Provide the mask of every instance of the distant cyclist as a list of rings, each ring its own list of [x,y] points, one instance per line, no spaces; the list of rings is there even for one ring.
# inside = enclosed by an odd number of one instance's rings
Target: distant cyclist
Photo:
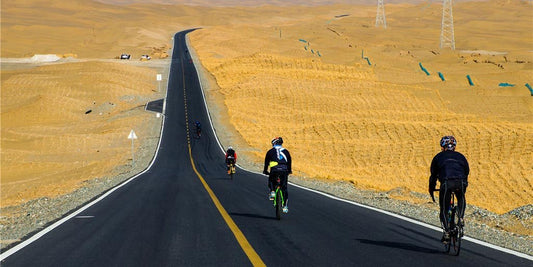
[[[288,214],[288,192],[287,187],[288,179],[288,175],[292,173],[292,162],[290,154],[288,150],[282,147],[283,141],[282,137],[275,137],[271,142],[273,147],[266,153],[263,173],[269,176],[268,186],[270,190],[269,199],[273,200],[275,196],[275,186],[277,182],[275,179],[279,174],[281,188],[285,202],[283,205],[283,212]],[[267,170],[270,166],[270,172]]]
[[[237,155],[235,151],[232,146],[229,146],[226,152],[225,156],[225,160],[227,167],[227,171],[229,175],[231,170],[231,168],[230,170],[231,165],[235,165],[237,160]]]
[[[201,123],[199,121],[195,121],[196,135],[197,133],[198,139],[201,135],[202,130],[201,126]]]
[[[446,243],[449,239],[449,232],[446,214],[450,206],[451,194],[454,191],[457,200],[459,224],[464,226],[464,214],[466,206],[465,193],[468,185],[469,165],[463,154],[455,151],[457,140],[452,136],[443,136],[440,141],[440,145],[442,149],[433,159],[430,168],[431,174],[429,178],[429,192],[432,197],[435,189],[437,178],[440,182],[439,199],[440,212],[439,216],[442,227],[444,231],[441,241]]]

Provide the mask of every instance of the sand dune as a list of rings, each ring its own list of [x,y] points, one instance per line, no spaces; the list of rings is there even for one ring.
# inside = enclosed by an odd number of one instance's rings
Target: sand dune
[[[158,5],[137,3],[132,5],[109,5],[97,1],[2,1],[2,58],[30,58],[36,54],[72,55],[79,61],[19,68],[2,61],[2,165],[2,207],[44,196],[58,196],[82,185],[86,180],[113,174],[117,167],[128,163],[129,140],[124,138],[134,124],[139,136],[152,136],[154,130],[139,127],[153,121],[153,115],[138,109],[140,105],[157,96],[153,79],[156,71],[148,65],[133,66],[143,54],[166,58],[175,32],[188,28],[201,28],[190,35],[191,43],[214,80],[208,95],[220,118],[226,117],[236,132],[232,140],[249,161],[260,162],[271,138],[281,134],[294,157],[295,173],[300,176],[350,181],[357,187],[381,191],[401,188],[425,194],[431,158],[439,149],[437,142],[442,135],[454,134],[459,142],[458,149],[469,158],[472,170],[468,195],[469,203],[500,213],[533,203],[533,97],[524,85],[533,83],[533,69],[531,4],[523,1],[459,2],[454,6],[456,50],[439,49],[441,4],[386,4],[388,29],[374,28],[376,5],[283,6],[214,7],[183,5]],[[131,53],[134,59],[128,65],[111,60],[122,53]],[[425,201],[406,195],[398,197],[420,202]],[[500,83],[513,83],[515,87],[499,87]],[[468,85],[466,75],[470,75],[475,86]],[[437,72],[442,73],[446,81],[441,81]],[[431,75],[423,73],[420,63]]]

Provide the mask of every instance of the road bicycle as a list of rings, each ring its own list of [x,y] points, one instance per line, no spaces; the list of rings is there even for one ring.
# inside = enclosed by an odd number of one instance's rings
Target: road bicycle
[[[236,171],[235,165],[234,163],[230,163],[229,165],[228,163],[229,171],[228,169],[228,174],[231,180],[232,180]]]
[[[200,139],[202,130],[200,130],[202,129],[197,127],[196,132],[197,138]]]
[[[459,224],[459,217],[457,216],[458,208],[455,204],[456,198],[454,193],[452,190],[450,201],[450,206],[446,214],[447,218],[447,227],[449,230],[448,235],[449,233],[449,240],[444,243],[445,248],[445,252],[457,256],[459,255],[461,247],[461,242],[464,232],[463,225]],[[435,201],[432,194],[433,201]],[[439,191],[438,189],[434,191]]]
[[[276,219],[279,220],[281,219],[281,215],[283,207],[284,199],[282,189],[281,190],[280,174],[277,174],[276,178],[273,180],[276,181],[275,190],[275,196],[273,202],[275,208],[276,214]]]
[[[459,222],[458,216],[456,216],[458,212],[458,208],[455,204],[456,197],[454,192],[452,192],[451,197],[450,203],[450,207],[447,213],[447,219],[450,239],[445,245],[445,249],[447,253],[451,253],[453,255],[458,256],[460,252],[461,246],[461,241],[464,234],[463,227]]]

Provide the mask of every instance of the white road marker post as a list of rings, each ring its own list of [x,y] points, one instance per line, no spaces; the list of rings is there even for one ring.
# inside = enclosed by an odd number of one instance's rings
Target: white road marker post
[[[162,78],[162,74],[157,74],[156,78],[158,82],[158,92],[162,91],[160,89],[160,85]]]
[[[129,136],[128,134],[128,139],[131,139],[132,149],[132,169],[134,166],[134,139],[137,139],[137,137],[133,129],[130,132]]]

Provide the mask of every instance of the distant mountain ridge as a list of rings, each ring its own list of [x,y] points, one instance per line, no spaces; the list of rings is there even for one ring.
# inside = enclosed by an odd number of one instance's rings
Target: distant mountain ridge
[[[96,0],[94,1],[110,4],[124,5],[127,4],[136,4],[141,3],[145,4],[149,3],[160,4],[178,5],[182,4],[186,5],[209,6],[257,6],[268,5],[283,6],[294,5],[313,6],[335,4],[344,4],[367,5],[377,4],[377,0],[359,0],[355,1],[351,0],[266,0],[202,0],[139,0]],[[430,1],[428,0],[410,0],[406,1],[396,0],[386,0],[385,3],[410,3],[415,4]]]

